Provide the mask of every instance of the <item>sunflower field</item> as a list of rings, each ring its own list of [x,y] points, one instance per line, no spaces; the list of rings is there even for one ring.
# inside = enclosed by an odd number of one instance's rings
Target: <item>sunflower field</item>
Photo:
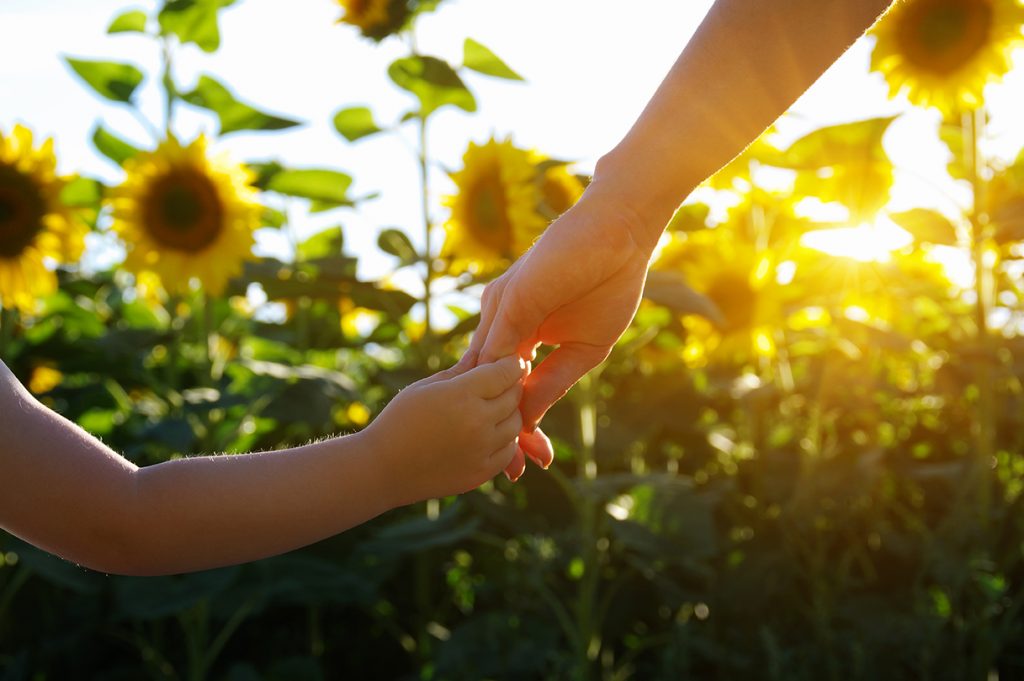
[[[785,117],[681,205],[655,252],[641,309],[607,361],[584,378],[544,419],[557,456],[548,472],[531,467],[517,484],[499,478],[468,494],[404,507],[309,548],[254,563],[180,576],[141,578],[94,574],[0,532],[0,679],[320,680],[633,679],[1024,679],[1024,153],[996,154],[987,87],[1007,77],[1024,36],[1024,5],[1018,0],[914,0],[899,4],[869,32],[873,77],[886,82],[897,113],[785,134]],[[476,83],[509,84],[523,77],[480,41],[465,39],[459,64],[417,50],[417,22],[443,13],[443,0],[337,0],[338,31],[370,52],[385,40],[408,47],[378,78],[407,98],[409,110],[397,123],[384,122],[371,105],[340,102],[330,125],[342,145],[365,145],[399,134],[415,141],[408,161],[420,176],[419,225],[379,225],[373,254],[355,246],[346,219],[380,197],[352,190],[358,171],[227,156],[217,142],[236,133],[276,136],[284,158],[297,121],[265,111],[274,93],[240,93],[211,74],[179,83],[174,56],[189,50],[209,55],[220,49],[220,15],[234,0],[163,0],[110,17],[111,54],[121,33],[149,38],[163,58],[157,74],[120,61],[66,58],[81,85],[116,109],[134,111],[152,139],[143,147],[112,126],[97,125],[90,141],[120,172],[118,183],[57,171],[60,149],[6,109],[0,118],[0,357],[37,398],[141,466],[190,455],[278,449],[361,429],[406,385],[458,361],[479,318],[478,295],[583,194],[588,170],[516,142],[511,130],[462,141],[444,187],[431,187],[436,151],[426,143],[439,114],[477,111]],[[925,112],[950,191],[899,195],[890,145],[902,115]],[[136,103],[145,76],[160,83],[162,118],[148,120]],[[211,133],[185,137],[176,123],[182,112],[209,117]],[[270,231],[288,246],[273,257],[256,248],[258,234]],[[326,215],[342,224],[299,237],[301,222]],[[362,266],[367,258],[387,259],[388,273],[369,277]],[[884,236],[896,241],[879,253],[861,248]]]

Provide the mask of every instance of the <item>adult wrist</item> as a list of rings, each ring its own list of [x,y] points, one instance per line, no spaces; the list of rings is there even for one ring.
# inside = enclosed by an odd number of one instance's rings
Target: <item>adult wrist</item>
[[[602,210],[612,210],[615,214],[616,221],[627,229],[635,243],[648,254],[652,253],[680,201],[677,192],[659,191],[658,185],[652,181],[646,181],[641,173],[632,171],[628,163],[616,149],[599,159],[592,181],[585,193],[602,204]]]

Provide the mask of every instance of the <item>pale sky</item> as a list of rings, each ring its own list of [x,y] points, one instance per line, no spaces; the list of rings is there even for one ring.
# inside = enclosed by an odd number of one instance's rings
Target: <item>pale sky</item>
[[[710,6],[711,0],[516,0],[447,0],[438,12],[422,18],[416,35],[420,51],[459,63],[466,36],[484,43],[527,79],[525,83],[511,83],[472,74],[465,76],[480,105],[476,115],[446,108],[434,118],[429,146],[440,167],[456,168],[469,140],[481,142],[494,133],[554,157],[578,161],[577,170],[584,172],[626,132]],[[222,14],[222,49],[212,57],[191,46],[182,50],[176,71],[181,84],[188,89],[202,72],[217,76],[241,99],[265,110],[306,121],[305,127],[281,133],[235,133],[217,145],[242,162],[276,158],[293,167],[333,167],[355,176],[354,195],[380,191],[381,197],[354,210],[338,210],[310,221],[299,213],[297,227],[302,234],[341,222],[351,251],[370,254],[380,227],[402,227],[419,244],[418,171],[409,147],[414,139],[411,128],[401,137],[382,135],[349,145],[330,126],[334,112],[346,106],[370,104],[380,123],[394,122],[411,104],[386,76],[387,65],[406,51],[396,38],[377,45],[358,37],[354,28],[334,23],[342,11],[332,0],[241,0]],[[141,125],[122,108],[98,98],[75,79],[60,56],[136,62],[148,75],[140,94],[143,110],[159,123],[158,56],[155,45],[139,35],[104,35],[109,22],[124,9],[152,10],[157,0],[0,0],[0,128],[7,130],[20,121],[42,136],[54,136],[61,171],[87,173],[116,183],[121,171],[91,149],[90,132],[98,121],[142,146],[153,146]],[[795,115],[780,126],[790,138],[822,125],[906,111],[905,103],[888,101],[882,77],[867,72],[870,43],[862,39],[793,107]],[[900,168],[896,198],[912,204],[942,205],[949,190],[942,177],[943,150],[927,142],[938,119],[932,112],[913,112],[894,123],[885,142]],[[1006,156],[1024,144],[1024,70],[1017,68],[1003,85],[991,88],[993,153]],[[177,132],[186,139],[200,130],[215,131],[215,119],[182,108]],[[281,253],[287,249],[283,234],[269,233],[259,237],[262,252]],[[433,178],[435,219],[445,218],[437,196],[452,186],[439,169]],[[368,276],[386,270],[391,261],[370,255],[366,263]]]

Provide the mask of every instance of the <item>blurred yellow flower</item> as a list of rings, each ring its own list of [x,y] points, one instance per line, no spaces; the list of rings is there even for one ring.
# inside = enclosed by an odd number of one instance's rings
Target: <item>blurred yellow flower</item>
[[[168,291],[187,292],[193,280],[198,280],[213,296],[222,293],[229,279],[240,272],[243,261],[252,257],[253,231],[259,224],[261,208],[250,185],[253,176],[247,169],[224,158],[208,159],[205,139],[202,135],[186,147],[171,138],[153,152],[141,154],[125,163],[127,178],[114,194],[114,229],[127,245],[126,268],[143,278],[154,274]]]
[[[337,22],[348,24],[359,29],[363,35],[378,41],[398,30],[405,22],[408,16],[408,9],[404,0],[336,0],[343,9],[344,13]]]
[[[51,365],[47,364],[35,366],[28,382],[29,390],[34,394],[39,395],[49,392],[58,386],[63,381],[63,373]]]
[[[446,236],[441,255],[451,260],[453,273],[469,270],[477,273],[490,271],[514,259],[527,250],[548,224],[538,209],[541,196],[537,180],[536,154],[513,145],[509,140],[499,141],[492,138],[482,146],[471,142],[463,158],[463,169],[452,175],[458,192],[445,198],[445,204],[452,212],[445,226]],[[564,202],[564,186],[556,175],[552,181],[551,195],[555,201]]]
[[[772,357],[776,353],[775,330],[783,321],[782,291],[776,280],[776,254],[772,251],[757,252],[750,242],[739,239],[729,228],[719,228],[686,234],[675,233],[665,246],[653,266],[654,270],[679,272],[691,288],[707,297],[721,315],[717,325],[702,316],[690,315],[683,320],[688,333],[683,353],[684,360],[692,366],[701,366],[712,360],[745,365],[759,357]]]
[[[56,175],[56,161],[51,140],[47,140],[38,148],[34,148],[32,131],[17,124],[9,135],[0,131],[0,305],[28,312],[33,308],[36,298],[57,290],[56,274],[44,264],[46,260],[62,263],[74,262],[82,255],[86,225],[77,221],[60,201],[60,193],[67,180]]]
[[[884,74],[893,97],[905,91],[912,104],[935,107],[947,114],[958,110],[976,108],[983,102],[983,89],[987,83],[1001,79],[1011,68],[1011,51],[1022,43],[1021,27],[1024,22],[1024,8],[1018,0],[908,0],[896,4],[871,32],[877,39],[871,58],[871,69]]]
[[[541,212],[551,219],[556,218],[573,206],[583,194],[584,186],[578,177],[569,172],[566,165],[560,163],[548,167],[540,178]]]

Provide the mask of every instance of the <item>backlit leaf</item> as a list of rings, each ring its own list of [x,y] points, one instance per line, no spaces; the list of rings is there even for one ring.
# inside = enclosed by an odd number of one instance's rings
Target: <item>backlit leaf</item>
[[[142,83],[144,76],[141,70],[130,64],[116,62],[85,60],[66,58],[67,62],[78,76],[88,84],[97,93],[103,97],[112,101],[127,103],[131,101],[137,87]]]
[[[466,38],[464,45],[463,63],[465,67],[486,75],[511,80],[524,80],[521,76],[513,70],[502,60],[489,49],[480,43],[470,38]]]

